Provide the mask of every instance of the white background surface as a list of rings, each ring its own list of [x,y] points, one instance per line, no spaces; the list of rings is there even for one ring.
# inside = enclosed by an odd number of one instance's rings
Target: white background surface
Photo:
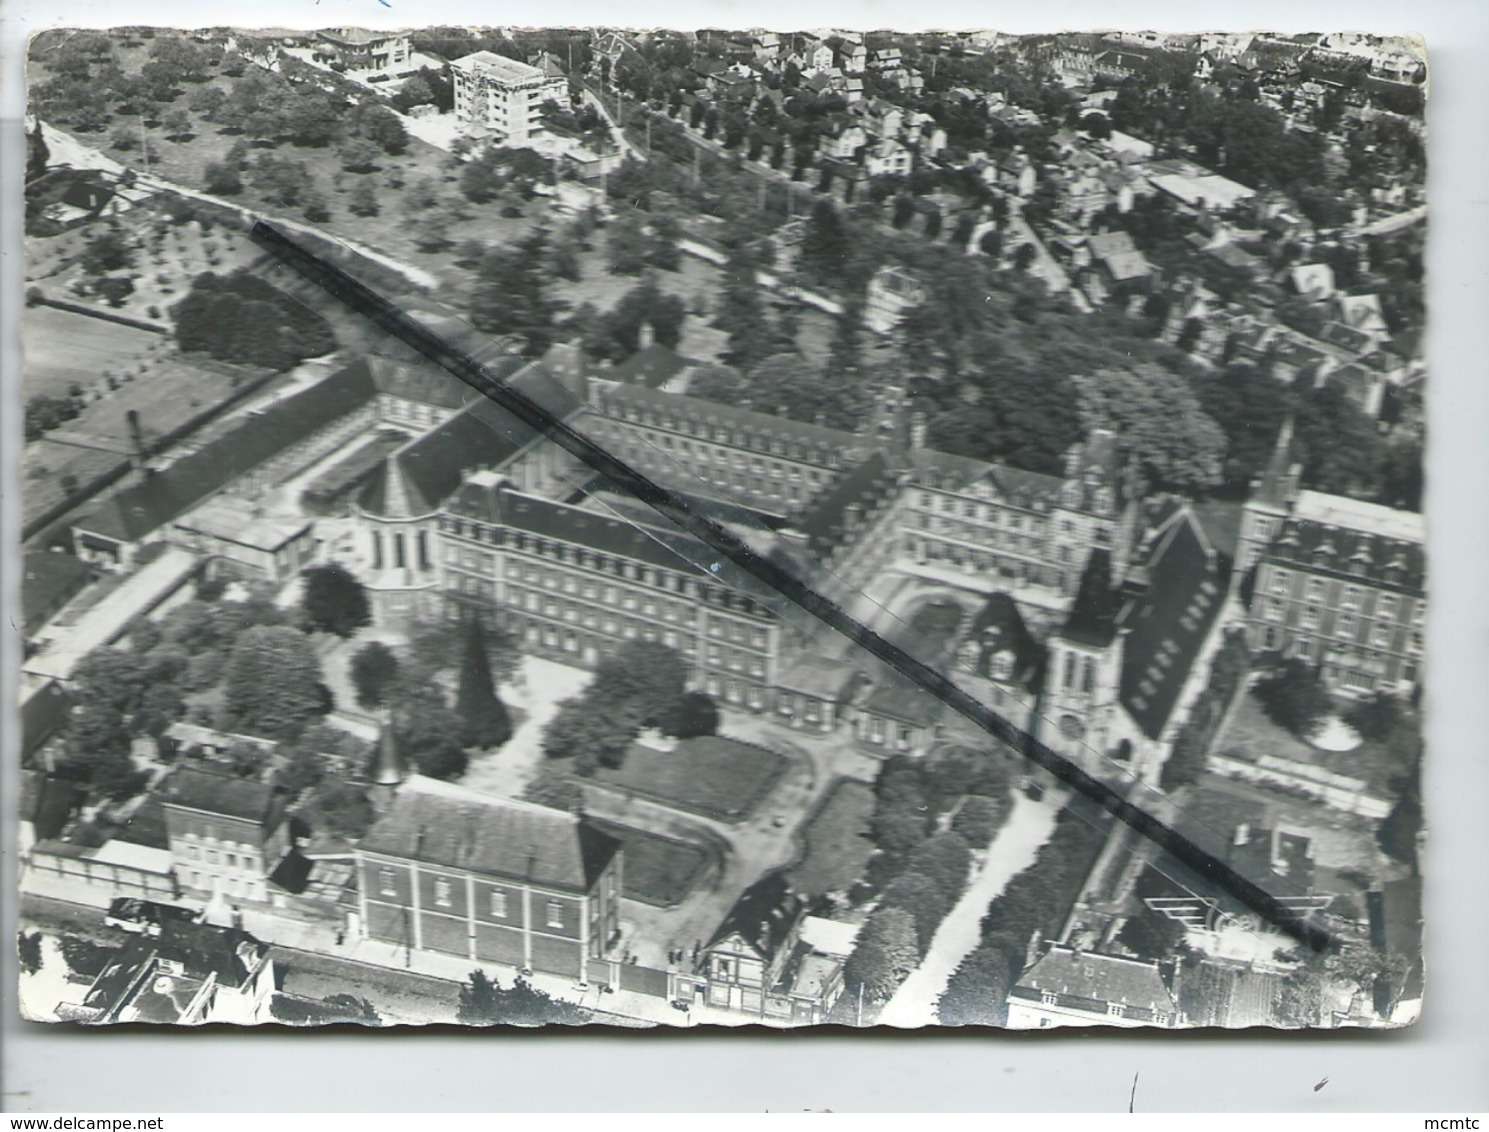
[[[1489,561],[1489,334],[1489,149],[1489,8],[1479,0],[1398,2],[1102,3],[991,4],[816,0],[756,4],[568,1],[514,7],[457,0],[333,0],[230,5],[178,0],[7,0],[0,9],[3,147],[0,151],[3,392],[3,547],[13,545],[17,523],[15,454],[20,443],[18,318],[21,294],[21,63],[27,30],[45,26],[142,24],[276,26],[475,24],[947,28],[991,27],[1016,32],[1154,27],[1177,31],[1232,30],[1420,32],[1431,55],[1430,429],[1428,515],[1433,596],[1429,623],[1428,886],[1428,985],[1424,1021],[1405,1033],[1303,1035],[1190,1033],[1156,1035],[925,1033],[427,1033],[163,1032],[137,1028],[90,1031],[21,1024],[14,1005],[14,712],[5,711],[0,977],[3,1047],[0,1108],[7,1111],[676,1110],[1124,1110],[1137,1072],[1136,1110],[1461,1112],[1489,1108],[1489,821],[1489,606],[1484,597]],[[3,563],[3,696],[11,698],[19,646],[9,613],[16,608],[14,561]]]

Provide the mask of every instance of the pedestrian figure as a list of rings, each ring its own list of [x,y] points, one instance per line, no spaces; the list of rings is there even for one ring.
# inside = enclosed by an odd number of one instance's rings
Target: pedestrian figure
[[[337,929],[335,942],[338,947],[344,945],[345,933],[343,929]]]

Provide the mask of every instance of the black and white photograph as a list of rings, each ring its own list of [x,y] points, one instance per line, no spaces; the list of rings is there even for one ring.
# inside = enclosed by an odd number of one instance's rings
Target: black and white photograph
[[[988,32],[415,26],[401,30],[129,27],[40,31],[27,51],[20,579],[19,1007],[31,1022],[330,1025],[1388,1030],[1415,1024],[1424,1002],[1422,878],[1427,560],[1424,519],[1428,44],[1405,30]]]

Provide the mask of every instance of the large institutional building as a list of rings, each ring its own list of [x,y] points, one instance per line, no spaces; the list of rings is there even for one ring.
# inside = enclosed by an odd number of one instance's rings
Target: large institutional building
[[[545,133],[541,113],[542,106],[549,100],[564,104],[569,96],[566,79],[546,75],[542,69],[487,51],[479,51],[452,62],[456,116],[471,131],[487,135],[495,144],[519,147],[528,145]]]

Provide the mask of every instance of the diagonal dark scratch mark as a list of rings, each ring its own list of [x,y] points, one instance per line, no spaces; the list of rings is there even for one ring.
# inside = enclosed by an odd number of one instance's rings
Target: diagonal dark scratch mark
[[[486,397],[519,421],[581,461],[734,564],[740,570],[793,603],[998,740],[1006,744],[1146,838],[1279,929],[1317,952],[1325,950],[1332,942],[1329,934],[1201,846],[977,700],[943,673],[869,628],[791,569],[753,547],[732,530],[693,507],[685,496],[660,484],[539,403],[531,394],[492,374],[470,354],[458,349],[390,301],[269,223],[259,220],[252,226],[251,238],[274,257]]]
[[[1129,1114],[1134,1113],[1135,1109],[1135,1095],[1139,1077],[1139,1073],[1135,1072],[1132,1084],[1129,1100]]]
[[[1319,1091],[1327,1085],[1329,1081],[1329,1077],[1325,1076],[1312,1088],[1315,1093]]]

